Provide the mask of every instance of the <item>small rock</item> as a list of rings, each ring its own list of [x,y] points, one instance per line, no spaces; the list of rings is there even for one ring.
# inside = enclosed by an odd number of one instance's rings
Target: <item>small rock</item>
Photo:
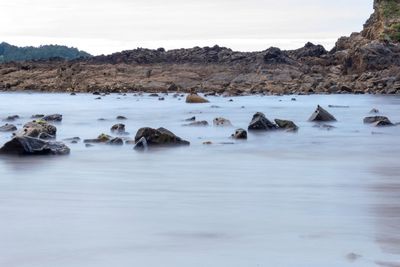
[[[207,141],[203,142],[203,145],[210,145],[214,144],[210,141]]]
[[[126,120],[128,119],[124,116],[117,116],[116,119],[119,120]]]
[[[286,129],[284,130],[294,132],[298,130],[298,126],[292,121],[288,120],[275,119],[275,123],[277,124],[280,129]]]
[[[314,112],[309,119],[309,121],[336,121],[336,118],[327,111],[320,106],[318,105],[316,110]]]
[[[163,97],[159,97],[158,100],[160,101],[164,101],[166,99]]]
[[[117,137],[115,138],[114,138],[108,141],[107,144],[114,145],[123,145],[124,143],[122,139],[118,137]]]
[[[193,117],[185,119],[185,121],[195,121],[196,119],[196,118],[194,115]]]
[[[322,129],[330,131],[331,130],[337,127],[327,124],[317,124],[313,126],[313,127]]]
[[[50,122],[61,122],[63,117],[61,114],[51,114],[53,115],[48,115],[43,117],[42,120]]]
[[[124,135],[128,134],[125,130],[125,125],[120,123],[118,124],[116,124],[112,126],[110,130],[111,130],[111,132],[119,134],[124,134]]]
[[[376,126],[392,126],[393,124],[389,119],[388,117],[384,116],[370,116],[372,117],[368,117],[364,118],[363,122],[366,124],[374,124]]]
[[[158,97],[160,96],[156,93],[153,93],[149,94],[149,97]]]
[[[340,105],[328,105],[329,108],[350,108],[350,106]]]
[[[8,122],[14,121],[20,118],[19,115],[10,115],[12,116],[8,116],[8,117],[3,120],[5,121],[10,121]]]
[[[81,140],[80,137],[74,137],[70,138],[67,138],[63,139],[63,141],[73,143],[77,143]]]
[[[100,97],[96,97],[98,98],[94,98],[94,100],[101,100],[103,98]]]
[[[374,108],[368,113],[373,114],[378,114],[379,112],[379,110],[375,108]]]
[[[97,91],[93,92],[93,95],[101,95],[101,93]]]
[[[291,98],[291,101],[297,101],[297,99],[295,98]]]
[[[241,128],[239,129],[237,129],[233,135],[232,133],[232,138],[237,139],[247,139],[247,131]]]
[[[231,122],[230,121],[230,120],[220,117],[213,119],[213,124],[214,126],[223,127],[232,126]]]
[[[11,124],[4,124],[6,125],[0,126],[0,132],[12,132],[17,130],[17,127],[15,125]]]
[[[206,99],[196,94],[189,94],[186,98],[186,103],[207,103],[210,102]]]
[[[209,107],[214,108],[220,108],[220,106],[216,105],[212,105]]]
[[[34,114],[36,115],[32,115],[31,118],[34,119],[39,119],[44,117],[46,115],[40,114]]]
[[[97,138],[93,139],[86,139],[85,138],[84,143],[105,143],[109,142],[112,138],[112,137],[103,133],[104,134],[100,134]]]
[[[250,123],[248,127],[248,130],[265,130],[263,131],[275,130],[279,127],[278,126],[268,120],[264,114],[260,112],[257,112],[257,113],[253,115],[252,121]]]
[[[200,127],[204,127],[209,125],[207,121],[196,121],[192,122],[188,124],[184,124],[183,126],[187,126]]]

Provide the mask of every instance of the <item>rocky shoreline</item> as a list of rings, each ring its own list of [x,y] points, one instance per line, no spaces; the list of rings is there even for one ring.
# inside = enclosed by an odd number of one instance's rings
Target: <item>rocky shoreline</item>
[[[52,60],[0,64],[0,91],[19,91],[28,90],[52,92],[200,92],[211,94],[240,95],[257,94],[292,94],[297,93],[306,94],[319,93],[330,94],[345,93],[400,94],[400,45],[396,30],[388,31],[388,27],[393,28],[398,15],[386,12],[388,0],[375,0],[375,12],[364,26],[362,33],[354,33],[349,37],[341,37],[331,51],[326,51],[324,47],[310,43],[297,50],[284,51],[273,47],[260,52],[237,52],[220,46],[187,49],[165,50],[161,48],[154,50],[140,48],[109,55],[68,61],[56,59]]]

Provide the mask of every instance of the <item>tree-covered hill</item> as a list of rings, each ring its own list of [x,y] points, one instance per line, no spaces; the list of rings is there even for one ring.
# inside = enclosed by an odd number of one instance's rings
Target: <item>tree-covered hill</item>
[[[74,59],[84,57],[91,57],[91,55],[83,51],[81,51],[75,48],[71,48],[66,46],[54,45],[45,45],[38,47],[34,47],[30,46],[26,47],[20,47],[14,46],[4,42],[0,43],[0,63],[14,61],[40,60],[45,59],[53,58]]]

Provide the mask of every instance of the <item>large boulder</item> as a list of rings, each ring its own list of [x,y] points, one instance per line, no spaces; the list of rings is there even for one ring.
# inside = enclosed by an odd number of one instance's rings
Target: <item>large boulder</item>
[[[66,155],[70,153],[70,149],[64,144],[60,142],[52,142],[26,136],[17,136],[5,144],[0,150],[1,154],[28,155]]]
[[[17,127],[15,125],[11,124],[7,124],[9,123],[6,124],[2,126],[0,126],[0,132],[12,132],[17,130]]]
[[[135,137],[135,143],[136,141],[135,149],[142,149],[144,142],[142,138],[144,138],[146,142],[146,146],[150,147],[155,146],[173,146],[190,145],[189,142],[177,136],[170,131],[164,128],[152,129],[154,128],[145,127],[138,130]],[[142,139],[141,143],[139,141]]]
[[[275,130],[279,127],[278,126],[267,119],[264,113],[258,112],[255,114],[254,114],[252,119],[248,127],[248,129],[249,131],[254,130],[262,130],[264,131]]]
[[[29,122],[23,126],[23,128],[21,132],[16,135],[22,136],[25,136],[43,139],[50,139],[55,138],[57,130],[57,128],[46,121],[42,120],[37,120],[39,121],[35,121]]]
[[[314,112],[309,119],[309,121],[317,121],[315,122],[321,121],[325,122],[330,121],[336,121],[336,118],[327,111],[320,106],[318,105],[316,110]]]
[[[210,102],[206,99],[196,94],[189,94],[186,98],[186,103],[207,103]]]

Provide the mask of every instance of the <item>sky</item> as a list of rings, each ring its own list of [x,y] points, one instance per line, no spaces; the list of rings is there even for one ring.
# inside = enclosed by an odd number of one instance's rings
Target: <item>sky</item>
[[[323,45],[328,49],[332,48],[338,38],[361,30],[364,23],[372,12],[373,0],[205,0],[47,0],[0,0],[0,40],[19,46],[51,44],[57,44],[75,47],[95,55],[108,54],[119,51],[133,49],[138,47],[155,48],[163,47],[169,49],[198,46],[212,46],[216,44],[228,47],[238,51],[261,51],[273,46],[283,49],[293,49],[301,47],[308,41]]]

